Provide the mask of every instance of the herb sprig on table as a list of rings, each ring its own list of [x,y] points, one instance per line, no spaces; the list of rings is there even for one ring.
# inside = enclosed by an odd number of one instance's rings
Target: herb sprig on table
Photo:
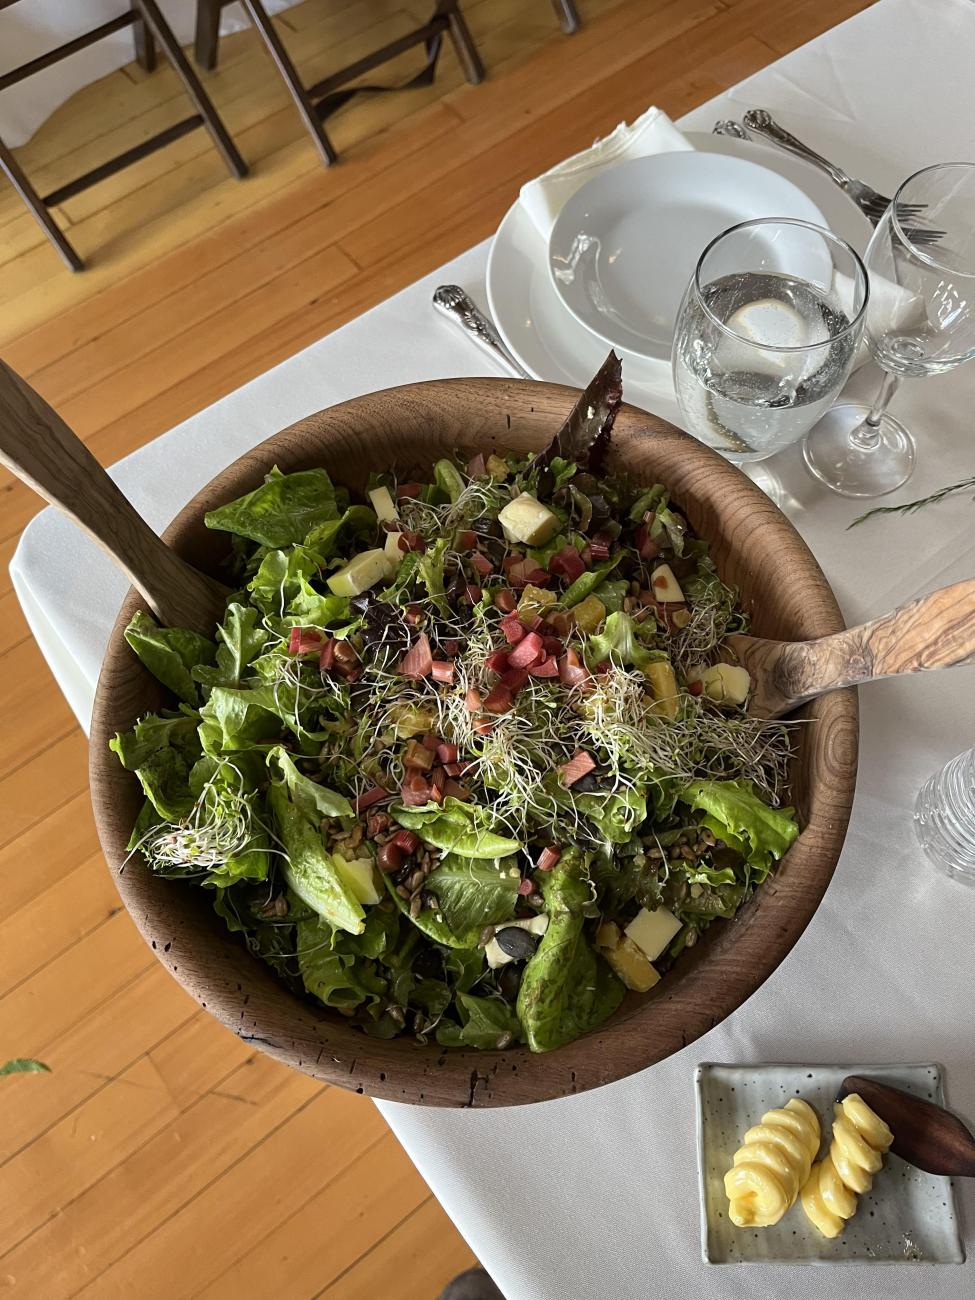
[[[847,528],[852,528],[877,515],[896,514],[912,514],[929,505],[935,504],[953,495],[975,488],[975,475],[954,484],[942,488],[926,497],[895,506],[876,507],[856,518]]]

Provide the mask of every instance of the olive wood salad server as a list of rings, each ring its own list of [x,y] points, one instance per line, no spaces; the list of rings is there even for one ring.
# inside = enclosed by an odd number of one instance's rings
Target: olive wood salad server
[[[895,675],[975,663],[975,579],[969,579],[928,594],[867,623],[811,642],[778,642],[733,633],[723,643],[752,677],[752,691],[746,711],[757,718],[777,718],[823,693]]]
[[[907,1162],[928,1173],[938,1175],[975,1177],[975,1137],[955,1115],[937,1104],[862,1076],[849,1076],[842,1081],[840,1099],[851,1093],[857,1093],[888,1126],[894,1135],[891,1151]]]
[[[164,625],[186,627],[209,636],[223,615],[228,590],[184,561],[150,528],[84,444],[51,407],[27,382],[0,360],[0,462],[90,535],[123,571]]]

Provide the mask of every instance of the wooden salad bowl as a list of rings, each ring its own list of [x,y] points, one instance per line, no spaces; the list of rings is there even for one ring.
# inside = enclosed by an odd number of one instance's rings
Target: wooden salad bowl
[[[138,783],[107,749],[110,738],[165,702],[163,690],[128,648],[122,631],[143,600],[133,589],[122,606],[100,674],[91,728],[90,775],[99,838],[125,905],[158,958],[206,1009],[241,1038],[325,1082],[395,1101],[462,1107],[525,1104],[583,1091],[634,1074],[686,1046],[740,1007],[778,967],[810,921],[829,883],[843,843],[853,798],[858,748],[858,707],[855,692],[844,689],[810,702],[800,715],[813,721],[797,729],[790,797],[798,811],[802,832],[780,866],[732,921],[713,925],[648,995],[629,994],[613,1017],[591,1033],[549,1054],[534,1054],[521,1047],[491,1052],[370,1038],[327,1009],[292,993],[226,929],[204,889],[153,876],[137,854],[124,867],[126,844],[143,800]],[[373,393],[310,416],[268,439],[217,475],[172,522],[163,537],[185,560],[216,577],[228,548],[228,536],[204,528],[204,513],[256,487],[274,464],[286,472],[323,465],[336,480],[361,491],[371,469],[425,470],[451,450],[536,450],[548,443],[579,395],[565,386],[499,379],[431,381]],[[665,483],[699,535],[707,539],[722,579],[739,589],[756,635],[779,640],[808,640],[840,631],[844,626],[836,600],[817,562],[787,519],[740,470],[661,419],[624,405],[616,419],[608,468],[626,470],[640,484]]]

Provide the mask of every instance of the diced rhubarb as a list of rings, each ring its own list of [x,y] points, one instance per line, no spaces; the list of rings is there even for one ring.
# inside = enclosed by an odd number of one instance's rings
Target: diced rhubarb
[[[486,555],[479,551],[475,550],[468,557],[471,563],[482,577],[488,577],[494,570],[494,566],[491,560]]]
[[[539,661],[544,651],[542,638],[537,632],[529,632],[508,654],[508,665],[513,668],[526,668]]]
[[[452,779],[447,779],[443,788],[444,797],[450,797],[467,802],[471,797],[471,792],[464,786]]]
[[[703,682],[700,680],[696,680],[688,682],[688,691],[693,696],[700,696],[703,691]]]
[[[505,672],[509,666],[509,651],[500,650],[496,650],[489,653],[485,659],[485,666],[488,670],[501,674]]]
[[[609,671],[611,664],[609,660],[603,660],[596,664],[594,670],[596,674],[602,675]]]
[[[529,673],[527,669],[514,668],[510,668],[501,676],[501,683],[513,694],[522,688],[528,680]]]
[[[587,542],[580,553],[582,559],[587,569],[591,568],[594,557],[591,546],[592,545]]]
[[[478,477],[486,475],[487,471],[483,453],[478,452],[469,461],[467,467],[467,472],[470,477]]]
[[[447,779],[446,774],[442,766],[438,766],[432,770],[430,780],[431,786],[436,789],[441,791],[444,789]]]
[[[660,546],[650,538],[648,529],[645,524],[641,524],[636,531],[635,538],[635,545],[638,552],[643,559],[650,560],[656,558],[660,552]]]
[[[391,874],[399,870],[402,864],[404,854],[400,845],[393,839],[380,847],[377,856],[377,862],[380,870],[386,874]]]
[[[432,672],[433,658],[429,640],[426,633],[421,633],[414,644],[400,662],[399,667],[400,674],[408,678],[417,679],[427,676]]]
[[[412,603],[405,606],[404,618],[407,623],[412,626],[417,626],[423,623],[426,616],[421,606]]]
[[[435,754],[442,738],[435,733],[429,732],[422,737],[422,744],[429,749]]]
[[[486,736],[491,734],[495,728],[493,723],[486,719],[479,719],[473,723],[473,730],[478,734],[482,736]]]
[[[440,683],[448,684],[453,682],[455,673],[455,668],[453,662],[449,661],[441,661],[435,660],[432,665],[431,674],[434,680]]]
[[[465,697],[465,707],[467,711],[472,713],[476,712],[481,708],[482,700],[480,692],[475,688],[472,687],[467,690]]]
[[[468,764],[457,762],[444,762],[444,769],[448,776],[453,777],[457,777],[463,775],[467,768]]]
[[[418,498],[422,490],[422,484],[414,482],[409,483],[399,484],[396,490],[396,496],[398,500],[406,498]]]
[[[477,534],[472,530],[462,530],[457,533],[455,541],[455,548],[463,554],[474,549],[477,544]]]
[[[416,551],[414,552],[425,553],[426,549],[426,544],[422,536],[418,533],[404,529],[400,529],[398,543],[400,550],[407,552]]]
[[[444,797],[444,791],[439,787],[431,785],[429,793],[429,801],[439,804],[442,804]]]
[[[588,543],[592,561],[603,561],[609,558],[610,549],[608,541],[598,538],[594,538]]]
[[[503,618],[500,623],[500,628],[507,641],[512,645],[517,643],[523,639],[527,630],[516,612]]]
[[[558,656],[562,653],[564,647],[561,640],[556,636],[548,635],[544,635],[542,639],[543,641],[543,648],[546,654]]]
[[[547,621],[551,629],[553,635],[563,639],[569,635],[575,623],[574,614],[570,611],[557,611],[550,615]]]
[[[592,756],[583,750],[577,750],[571,759],[559,768],[560,779],[564,787],[570,787],[577,781],[595,769],[596,763]]]
[[[404,768],[422,771],[428,771],[432,766],[436,756],[434,748],[430,748],[416,740],[411,740],[408,744],[403,757]]]
[[[559,662],[559,675],[563,685],[570,687],[581,685],[588,681],[590,675],[581,661],[577,652],[569,647]]]
[[[533,882],[529,879],[525,879],[520,882],[517,893],[523,897],[527,897],[534,892],[534,887]]]
[[[375,804],[390,797],[389,792],[378,786],[373,786],[362,794],[357,797],[353,802],[353,808],[357,813],[365,810]]]
[[[539,870],[546,871],[552,870],[561,858],[561,849],[557,846],[548,846],[542,850],[537,862],[537,867]]]
[[[538,566],[530,559],[515,559],[511,561],[505,561],[508,579],[512,587],[516,589],[523,589],[528,586],[545,587],[551,582],[552,575]]]
[[[494,593],[493,600],[494,606],[502,612],[506,614],[515,611],[518,603],[517,598],[511,590],[506,588],[503,588]]]
[[[570,542],[562,550],[551,557],[548,567],[551,573],[562,576],[571,584],[586,571],[586,566],[578,550]]]
[[[405,855],[412,855],[419,847],[421,842],[419,836],[413,831],[405,829],[399,829],[392,837],[392,842],[399,846]]]
[[[291,629],[289,640],[289,653],[301,655],[320,652],[325,638],[322,633],[314,629],[306,629],[295,627]]]
[[[335,638],[330,638],[321,649],[319,657],[319,665],[322,672],[330,670],[333,666],[335,658],[335,653],[338,643]]]
[[[440,762],[445,765],[457,763],[458,757],[458,749],[457,745],[442,741],[437,747],[437,756]]]
[[[465,593],[467,601],[473,606],[477,604],[482,599],[482,590],[480,586],[476,584],[469,583],[465,585]]]
[[[539,678],[556,678],[560,676],[559,664],[556,656],[548,655],[541,662],[530,667],[528,670],[531,676]]]
[[[513,703],[513,697],[511,689],[502,682],[498,682],[484,700],[483,706],[486,711],[496,714],[502,714],[510,711]]]
[[[453,659],[458,655],[460,648],[460,641],[456,639],[447,639],[442,642],[443,651],[446,657]]]
[[[420,806],[430,801],[430,783],[422,774],[413,772],[409,774],[404,780],[400,788],[402,801],[406,806]]]

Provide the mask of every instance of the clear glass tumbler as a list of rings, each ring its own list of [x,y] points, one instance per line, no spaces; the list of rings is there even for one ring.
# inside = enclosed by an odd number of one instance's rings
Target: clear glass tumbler
[[[918,795],[914,816],[915,828],[922,847],[930,859],[947,875],[975,887],[975,748],[957,756],[925,783]]]
[[[861,338],[868,291],[866,273],[856,251],[832,233],[809,222],[784,218],[763,218],[742,223],[720,234],[702,253],[679,312],[673,347],[673,378],[686,430],[736,463],[759,462],[802,438],[832,405],[848,376]]]

